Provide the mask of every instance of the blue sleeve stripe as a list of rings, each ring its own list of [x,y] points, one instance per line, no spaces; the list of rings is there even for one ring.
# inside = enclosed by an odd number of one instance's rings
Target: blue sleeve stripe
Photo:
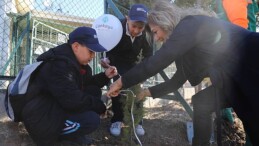
[[[61,132],[62,135],[67,134],[73,133],[73,132],[77,131],[80,127],[80,123],[74,122],[67,120],[66,119],[65,126],[62,130],[62,134]]]

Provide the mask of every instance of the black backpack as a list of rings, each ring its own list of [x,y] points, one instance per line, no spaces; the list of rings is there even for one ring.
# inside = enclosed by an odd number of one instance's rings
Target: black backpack
[[[10,83],[7,89],[4,103],[6,111],[7,114],[10,119],[15,122],[19,122],[22,121],[21,114],[23,108],[28,101],[26,95],[30,81],[31,77],[36,70],[38,70],[43,63],[43,61],[39,61],[41,62],[36,62],[32,64],[27,65],[20,71],[16,77],[13,82]],[[14,107],[15,107],[15,109],[11,108]]]

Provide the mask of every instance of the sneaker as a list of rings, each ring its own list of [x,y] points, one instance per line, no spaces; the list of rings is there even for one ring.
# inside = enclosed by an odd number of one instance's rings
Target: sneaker
[[[110,128],[110,133],[115,136],[119,136],[121,132],[121,130],[122,122],[116,122],[112,123],[112,124]]]
[[[142,125],[138,125],[135,127],[136,133],[138,136],[143,136],[145,134],[145,130],[143,129]]]

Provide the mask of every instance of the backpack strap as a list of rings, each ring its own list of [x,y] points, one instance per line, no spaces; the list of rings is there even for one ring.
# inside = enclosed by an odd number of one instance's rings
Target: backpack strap
[[[5,109],[8,116],[11,120],[14,120],[14,113],[10,103],[9,96],[8,87],[9,89],[10,84],[9,84],[6,91],[4,102]]]
[[[42,63],[44,62],[42,61],[38,62],[36,62],[32,64],[28,65],[27,65],[20,71],[18,75],[15,79],[10,85],[9,89],[12,89],[8,92],[11,94],[25,94],[27,90],[30,78],[31,75],[33,71],[35,71],[38,66]]]

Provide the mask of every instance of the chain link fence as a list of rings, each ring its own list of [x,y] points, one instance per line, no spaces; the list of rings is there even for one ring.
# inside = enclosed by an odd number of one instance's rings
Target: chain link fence
[[[25,65],[33,63],[39,55],[51,48],[66,42],[68,38],[68,34],[77,27],[82,26],[87,26],[91,27],[95,19],[104,14],[105,13],[109,13],[114,15],[121,19],[128,14],[128,8],[122,5],[118,1],[106,0],[33,0],[1,0],[0,3],[0,90],[6,89],[8,84]],[[101,55],[97,54],[91,65],[95,74],[100,71],[99,59]],[[148,80],[153,84],[164,80],[159,77],[153,77]],[[172,68],[168,68],[167,74],[171,74],[176,69]]]
[[[8,84],[8,80],[11,80],[19,71],[23,66],[34,62],[37,56],[51,48],[66,42],[68,38],[68,34],[75,28],[81,26],[87,26],[91,27],[95,19],[105,13],[105,0],[29,0],[1,0],[0,3],[0,73],[1,77],[0,82],[0,89],[5,89]],[[95,60],[92,65],[95,65]]]

